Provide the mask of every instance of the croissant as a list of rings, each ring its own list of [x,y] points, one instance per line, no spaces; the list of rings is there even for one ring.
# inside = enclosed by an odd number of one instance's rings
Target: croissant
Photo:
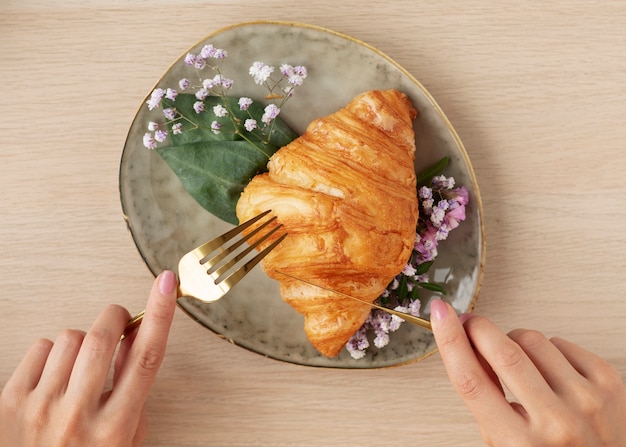
[[[235,210],[240,221],[244,221],[270,208],[288,233],[288,237],[263,260],[263,268],[269,276],[279,281],[281,297],[305,317],[305,333],[312,344],[323,356],[334,357],[366,320],[372,308],[356,301],[283,275],[280,271],[325,287],[373,302],[407,263],[413,247],[418,213],[414,165],[415,143],[412,122],[417,112],[406,95],[396,90],[367,91],[356,97],[344,108],[330,115],[311,122],[304,134],[279,150],[272,156],[267,166],[269,172],[255,176],[245,188]]]

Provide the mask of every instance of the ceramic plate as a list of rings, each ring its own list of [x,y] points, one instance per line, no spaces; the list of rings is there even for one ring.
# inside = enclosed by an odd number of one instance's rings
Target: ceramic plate
[[[356,95],[366,90],[396,88],[408,95],[420,113],[414,123],[417,151],[416,172],[448,155],[452,161],[446,173],[468,188],[470,197],[466,221],[441,244],[437,260],[431,271],[431,279],[445,284],[448,294],[446,298],[459,313],[473,308],[481,281],[484,246],[481,203],[475,177],[465,149],[445,115],[422,85],[402,67],[373,47],[347,36],[314,26],[277,22],[255,22],[236,25],[216,32],[183,53],[158,82],[158,86],[177,86],[178,80],[190,73],[182,61],[188,51],[196,53],[208,42],[227,50],[229,54],[222,67],[224,75],[235,80],[232,96],[252,96],[263,93],[248,74],[248,67],[257,60],[276,66],[281,64],[304,65],[308,68],[308,76],[304,84],[282,110],[281,118],[300,134],[313,119],[332,113],[345,105]],[[277,284],[258,267],[220,301],[206,305],[192,300],[179,300],[180,307],[197,322],[235,344],[267,357],[303,365],[348,368],[375,368],[408,363],[424,358],[436,350],[432,334],[426,330],[406,324],[392,334],[390,344],[381,350],[372,347],[365,358],[356,361],[344,350],[338,357],[330,359],[322,356],[307,341],[303,328],[303,318],[280,298]],[[131,126],[121,160],[120,173],[120,190],[123,211],[137,248],[150,270],[156,275],[164,269],[176,270],[178,260],[185,252],[231,227],[200,207],[186,192],[177,178],[156,152],[144,148],[142,139],[149,118],[144,99]]]

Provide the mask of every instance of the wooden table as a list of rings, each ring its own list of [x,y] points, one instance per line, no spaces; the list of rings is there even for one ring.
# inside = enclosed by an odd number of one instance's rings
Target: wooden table
[[[29,345],[40,336],[52,338],[64,327],[87,328],[101,308],[114,301],[136,311],[142,308],[152,277],[136,250],[122,218],[118,190],[119,160],[128,128],[142,99],[173,60],[202,37],[232,23],[262,19],[293,20],[322,26],[360,38],[388,54],[418,78],[438,101],[464,142],[475,168],[484,203],[487,243],[487,266],[477,310],[507,330],[522,326],[564,336],[602,355],[626,375],[624,273],[626,269],[626,149],[626,5],[623,1],[474,2],[389,0],[385,2],[318,0],[314,2],[244,1],[197,2],[170,0],[105,1],[5,0],[0,7],[0,348],[0,384],[4,383]],[[246,446],[391,445],[482,446],[477,426],[447,381],[439,355],[399,368],[359,371],[308,368],[272,361],[225,342],[177,312],[166,358],[148,404],[151,427],[146,446]]]

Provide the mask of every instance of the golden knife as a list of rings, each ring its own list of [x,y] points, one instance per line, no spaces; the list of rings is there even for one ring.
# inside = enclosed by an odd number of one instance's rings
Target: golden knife
[[[344,293],[312,282],[292,275],[279,270],[274,271],[291,278],[322,289],[331,292],[350,298],[372,307],[386,312],[392,315],[394,315],[406,321],[418,326],[433,331],[429,320],[402,312],[387,308],[374,303],[371,303],[361,299]]]

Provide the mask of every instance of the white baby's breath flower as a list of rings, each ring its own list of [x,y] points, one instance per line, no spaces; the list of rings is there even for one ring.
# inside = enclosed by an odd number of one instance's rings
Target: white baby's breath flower
[[[274,72],[275,68],[264,63],[259,61],[255,61],[252,65],[249,70],[249,74],[253,77],[256,84],[260,85],[267,81],[273,72]]]
[[[213,113],[218,117],[224,117],[228,115],[228,112],[226,108],[225,108],[220,104],[213,106]]]
[[[280,108],[279,108],[274,104],[269,104],[269,105],[265,107],[264,112],[261,119],[263,123],[268,124],[269,124],[278,116],[280,112]]]
[[[146,148],[151,149],[155,149],[157,145],[157,143],[154,137],[151,133],[145,133],[143,137],[143,143]]]
[[[247,131],[250,132],[257,128],[257,121],[253,119],[249,118],[251,119],[246,119],[244,123],[244,126]]]

